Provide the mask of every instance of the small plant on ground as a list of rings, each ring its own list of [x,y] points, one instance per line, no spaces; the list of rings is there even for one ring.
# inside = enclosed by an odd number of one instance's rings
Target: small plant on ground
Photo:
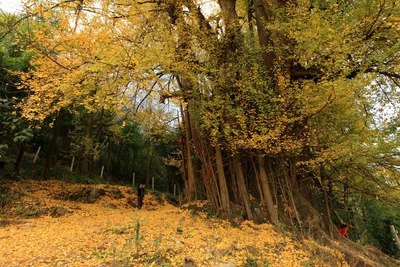
[[[136,250],[136,254],[137,258],[139,256],[140,244],[140,222],[141,221],[137,220],[135,228],[135,242]]]
[[[171,265],[167,262],[163,261],[161,264],[161,267],[170,267]]]
[[[114,234],[128,234],[130,229],[133,227],[130,225],[127,226],[119,228],[111,229],[111,232]]]
[[[246,259],[246,266],[250,267],[254,267],[258,266],[257,262],[258,261],[250,256],[249,255]]]
[[[154,249],[157,250],[162,241],[162,236],[157,237],[154,241],[153,244]]]

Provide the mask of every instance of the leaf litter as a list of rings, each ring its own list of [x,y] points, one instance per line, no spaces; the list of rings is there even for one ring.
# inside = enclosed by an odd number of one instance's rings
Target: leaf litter
[[[234,228],[228,221],[209,216],[206,212],[195,212],[188,208],[177,207],[156,195],[146,192],[143,209],[139,210],[134,207],[136,202],[136,192],[132,187],[115,185],[96,185],[74,184],[55,180],[45,181],[28,180],[9,184],[10,189],[20,194],[20,198],[11,205],[1,210],[0,233],[0,266],[8,267],[19,266],[204,266],[347,266],[342,254],[328,247],[322,246],[311,240],[299,241],[281,232],[269,224],[255,224],[250,221],[244,221]],[[57,208],[63,212],[56,214]],[[38,212],[28,212],[34,210]]]

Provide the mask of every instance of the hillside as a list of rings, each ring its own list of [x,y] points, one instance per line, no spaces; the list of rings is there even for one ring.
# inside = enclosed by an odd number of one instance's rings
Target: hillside
[[[135,209],[136,200],[135,191],[131,187],[112,185],[94,185],[72,184],[54,180],[48,181],[27,180],[22,182],[12,182],[1,186],[3,196],[1,213],[0,229],[0,266],[182,266],[348,266],[342,253],[328,247],[322,246],[311,240],[296,238],[282,228],[266,224],[257,225],[249,221],[245,221],[233,226],[228,222],[210,216],[202,209],[196,210],[176,207],[166,201],[162,195],[146,192],[144,210]],[[370,262],[371,266],[380,266]],[[200,208],[202,203],[197,203]]]

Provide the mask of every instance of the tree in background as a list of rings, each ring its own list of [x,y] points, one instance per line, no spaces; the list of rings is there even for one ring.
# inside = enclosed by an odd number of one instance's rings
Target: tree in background
[[[146,161],[141,155],[143,141],[139,124],[128,122],[134,130],[126,135],[126,117],[144,111],[141,107],[148,95],[139,95],[137,88],[143,87],[150,79],[143,76],[134,80],[120,78],[119,74],[132,67],[119,63],[113,51],[109,51],[111,44],[99,43],[93,46],[88,44],[86,36],[89,31],[81,33],[82,39],[75,42],[70,36],[65,42],[66,46],[77,47],[75,54],[67,55],[49,47],[53,44],[44,41],[58,30],[63,29],[59,13],[48,19],[39,13],[34,14],[27,12],[16,17],[5,13],[2,19],[2,52],[1,57],[2,93],[2,126],[1,130],[3,135],[1,150],[13,153],[15,144],[21,144],[15,166],[16,171],[21,167],[23,151],[35,152],[38,147],[42,147],[41,154],[45,155],[44,167],[40,176],[48,180],[52,175],[52,169],[59,161],[69,167],[72,157],[76,157],[75,167],[84,175],[95,175],[95,168],[99,169],[102,165],[106,165],[106,173],[119,179],[131,181],[132,171],[141,172],[141,161]],[[41,54],[53,63],[60,58],[64,57],[65,65],[81,58],[72,77],[82,80],[63,89],[59,87],[58,77],[62,80],[67,72],[60,63],[54,66],[43,64],[43,68],[50,68],[45,78],[52,79],[48,88],[40,82],[29,88],[43,90],[42,94],[32,93],[33,98],[28,98],[28,102],[23,101],[30,91],[20,88],[20,77],[11,71],[19,71],[23,78],[22,86],[30,82],[29,71],[34,72],[28,62],[32,56],[36,64],[40,64]],[[114,58],[109,62],[100,62],[97,70],[90,68],[83,70],[82,66],[92,63],[84,62],[92,52],[90,49],[101,49],[97,53],[109,59]],[[22,118],[19,113],[20,107],[25,107],[33,104],[30,114]],[[67,93],[68,99],[59,103],[61,93],[50,93],[53,87]],[[97,72],[105,66],[111,66],[110,77],[106,78],[107,74]],[[119,83],[115,92],[108,92],[115,82]],[[150,117],[141,116],[142,122],[152,122]],[[30,127],[24,122],[27,117],[32,123]],[[32,137],[32,127],[35,128],[36,137]],[[125,160],[120,159],[126,155],[131,155]],[[110,55],[105,55],[102,51],[108,51]],[[88,93],[81,92],[83,87]],[[163,135],[155,132],[151,135]],[[107,33],[99,31],[99,35]],[[34,28],[37,34],[33,35]],[[121,46],[115,48],[120,50]]]
[[[26,88],[19,88],[19,76],[15,73],[19,71],[26,72],[30,69],[29,60],[33,54],[26,51],[26,40],[21,40],[20,35],[25,36],[27,31],[26,23],[20,23],[21,17],[0,12],[0,16],[0,102],[0,131],[1,141],[0,145],[1,149],[1,161],[14,161],[14,173],[18,175],[20,171],[23,156],[26,149],[26,143],[32,139],[33,135],[33,130],[29,127],[27,123],[20,115],[20,110],[17,105],[27,94]],[[18,151],[14,159],[11,151]]]

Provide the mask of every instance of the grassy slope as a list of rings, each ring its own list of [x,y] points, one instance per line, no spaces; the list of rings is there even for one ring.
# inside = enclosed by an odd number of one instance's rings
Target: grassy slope
[[[17,183],[12,183],[7,185],[18,198],[0,210],[0,266],[348,266],[342,253],[326,246],[322,246],[311,240],[299,240],[283,230],[267,224],[257,225],[246,220],[237,227],[232,227],[228,222],[214,218],[208,218],[206,213],[176,207],[149,193],[146,194],[144,209],[140,211],[131,206],[136,203],[135,191],[128,187],[112,185],[90,185],[74,184],[57,181],[37,181],[29,180]]]

